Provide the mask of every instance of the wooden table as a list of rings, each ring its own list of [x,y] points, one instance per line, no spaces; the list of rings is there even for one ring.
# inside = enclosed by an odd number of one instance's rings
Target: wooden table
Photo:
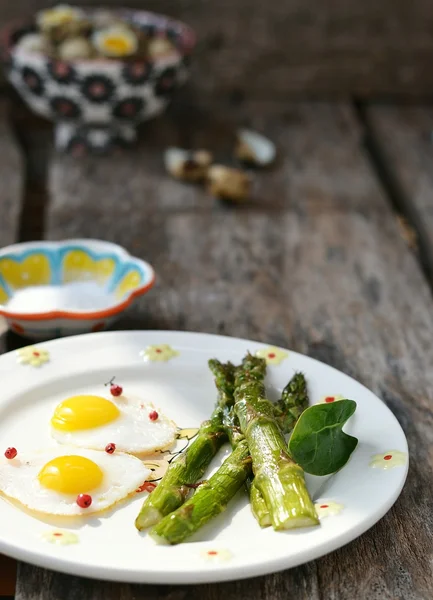
[[[16,600],[135,599],[206,600],[247,598],[253,600],[430,600],[433,596],[433,495],[432,491],[433,441],[433,343],[432,292],[433,212],[433,107],[401,107],[373,104],[244,102],[195,105],[186,93],[164,118],[143,127],[140,146],[133,152],[109,158],[75,159],[50,152],[50,131],[43,123],[30,119],[14,101],[11,119],[2,103],[0,114],[0,241],[3,246],[15,239],[83,237],[98,237],[119,243],[153,263],[159,277],[156,288],[132,308],[116,328],[153,328],[203,331],[254,338],[309,354],[357,378],[380,396],[397,416],[409,440],[411,459],[408,481],[396,505],[375,527],[355,541],[328,556],[289,571],[252,580],[215,585],[185,586],[141,586],[90,581],[18,563]],[[162,167],[162,151],[170,144],[215,150],[218,160],[229,161],[235,130],[238,125],[249,125],[267,134],[278,146],[278,162],[272,169],[255,174],[254,199],[244,206],[222,205],[197,186],[186,185],[169,178]],[[10,335],[4,339],[3,349],[15,348],[24,341]]]

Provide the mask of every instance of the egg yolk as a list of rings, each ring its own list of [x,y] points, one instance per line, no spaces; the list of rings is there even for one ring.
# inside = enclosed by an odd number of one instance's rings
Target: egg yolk
[[[77,494],[90,491],[96,488],[102,483],[103,477],[103,473],[99,466],[89,459],[82,456],[74,455],[58,457],[45,464],[38,475],[38,480],[43,487],[65,494]]]
[[[131,47],[129,40],[119,37],[111,37],[105,39],[103,43],[104,46],[107,51],[122,55],[130,51]]]
[[[68,432],[99,427],[118,418],[120,412],[116,405],[110,401],[102,397],[89,395],[81,395],[69,398],[58,405],[51,420],[51,424],[55,429]]]

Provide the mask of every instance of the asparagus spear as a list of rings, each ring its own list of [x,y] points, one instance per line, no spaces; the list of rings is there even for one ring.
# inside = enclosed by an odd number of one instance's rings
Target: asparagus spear
[[[250,501],[251,509],[253,515],[259,524],[261,528],[265,528],[270,526],[272,524],[269,511],[267,507],[266,503],[254,480],[254,477],[251,473],[251,476],[247,478],[246,485],[248,492]]]
[[[302,413],[308,406],[308,401],[307,384],[304,375],[297,371],[282,392],[281,397],[275,407],[275,411],[278,421],[283,433],[289,433],[293,430],[294,426]]]
[[[183,541],[207,522],[225,509],[229,501],[252,474],[250,456],[247,442],[239,427],[239,422],[233,410],[234,400],[234,371],[228,370],[227,366],[215,359],[211,359],[208,364],[213,373],[220,398],[224,398],[223,421],[223,427],[232,446],[233,451],[214,475],[197,489],[193,496],[175,511],[164,518],[151,530],[150,535],[159,543],[177,544]]]
[[[228,406],[233,404],[233,395],[229,385],[233,386],[234,374],[234,366],[229,363],[221,369],[220,377],[224,376],[224,382],[216,381],[218,389],[218,396],[217,405],[210,419],[202,424],[194,441],[178,459],[171,463],[166,473],[156,488],[146,499],[135,522],[136,529],[142,530],[155,524],[168,514],[175,510],[184,503],[190,490],[189,486],[202,478],[210,462],[227,438],[223,424]]]
[[[302,468],[291,459],[287,452],[285,439],[276,419],[273,405],[266,399],[263,380],[266,364],[264,360],[248,354],[243,361],[241,369],[237,370],[235,378],[235,410],[239,420],[241,429],[247,441],[253,461],[253,468],[255,475],[255,484],[265,500],[274,530],[309,526],[318,524],[317,514],[306,487]]]
[[[212,359],[208,361],[208,365],[214,376],[215,384],[217,388],[220,399],[223,399],[224,408],[223,415],[223,427],[233,449],[243,435],[240,431],[239,424],[233,410],[234,404],[234,384],[236,368],[230,363],[224,364],[216,359]]]
[[[261,494],[253,482],[254,478],[251,467],[245,481],[245,486],[249,496],[252,512],[261,527],[268,527],[271,523],[269,513],[267,509],[266,504]],[[233,450],[235,449],[240,440],[245,439],[240,429],[239,421],[233,407],[225,414],[225,428]],[[215,377],[216,384],[222,386],[227,392],[232,394],[234,406],[234,380],[229,382],[225,382],[224,364],[215,359],[211,359],[208,364]]]
[[[265,500],[252,478],[251,461],[248,444],[243,434],[239,429],[239,422],[233,409],[228,409],[230,402],[226,401],[224,412],[224,425],[233,448],[233,452],[213,476],[198,488],[194,495],[175,511],[160,521],[150,532],[151,536],[159,543],[179,544],[206,523],[225,509],[229,501],[246,481],[249,482],[251,500],[253,513],[262,527],[271,524],[271,518]],[[285,388],[298,396],[290,398],[290,407],[308,403],[305,381],[302,375],[297,374]],[[215,376],[215,380],[220,391],[230,395],[232,389],[232,380],[225,381],[224,365],[214,359],[209,365]],[[263,382],[265,371],[265,364],[260,363],[253,365],[248,365],[247,377],[256,382]],[[237,379],[241,378],[246,374],[241,374]],[[296,388],[292,385],[296,382]],[[289,423],[288,419],[283,422]]]
[[[284,433],[290,433],[300,415],[308,406],[308,398],[306,381],[303,373],[296,373],[285,387],[278,402],[274,407],[277,419]],[[262,528],[270,526],[272,521],[265,500],[254,481],[254,477],[251,471],[246,480],[246,486],[250,501],[252,513]],[[234,384],[231,379],[227,381],[225,376],[224,365],[217,360],[213,359],[208,364],[215,377],[216,384],[227,394],[234,394]],[[235,447],[233,436],[239,435],[239,422],[232,408],[225,419],[226,429],[231,445]],[[265,374],[265,368],[256,372],[256,379],[264,380]]]
[[[282,392],[281,398],[274,407],[275,414],[278,422],[283,433],[287,434],[291,432],[299,417],[308,406],[308,401],[307,386],[305,378],[302,373],[295,373]],[[249,493],[252,513],[262,528],[268,527],[272,524],[268,508],[262,495],[254,481],[253,476],[247,480],[247,488]]]
[[[224,364],[214,358],[208,361],[209,367],[214,376],[214,380],[218,393],[217,405],[224,409],[225,414],[229,413],[230,409],[234,404],[234,382],[236,369],[233,364],[229,362]]]
[[[247,442],[244,438],[239,440],[235,448],[215,474],[198,488],[192,497],[173,513],[168,515],[163,519],[150,531],[150,535],[159,543],[177,544],[183,541],[207,522],[224,510],[228,502],[244,484],[246,478],[251,472],[251,459]]]

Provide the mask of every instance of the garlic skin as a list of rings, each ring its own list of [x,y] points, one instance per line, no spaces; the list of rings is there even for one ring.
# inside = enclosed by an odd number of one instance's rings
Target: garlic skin
[[[128,24],[117,15],[117,14],[110,11],[101,9],[96,11],[92,14],[92,21],[93,25],[96,30],[101,29],[105,29],[115,27],[123,27],[128,28]]]
[[[40,29],[44,31],[56,27],[80,21],[84,18],[84,13],[80,9],[72,7],[66,4],[60,4],[56,6],[37,12],[36,19],[37,23]]]
[[[214,165],[208,169],[207,175],[208,185],[208,189],[211,194],[219,198],[235,202],[245,201],[250,196],[252,183],[250,178],[247,174],[240,170],[220,165]]]
[[[85,59],[91,58],[93,55],[93,47],[86,38],[82,37],[68,39],[61,43],[58,48],[58,54],[60,58],[64,60]]]
[[[256,155],[249,145],[242,140],[239,140],[235,149],[235,157],[242,162],[248,163],[257,164]]]
[[[156,37],[149,40],[147,44],[147,53],[149,58],[153,59],[157,58],[161,56],[166,56],[172,53],[175,49],[174,45],[168,40],[164,38],[160,37]]]
[[[206,177],[213,158],[212,154],[205,150],[190,151],[179,148],[172,147],[167,149],[164,155],[164,161],[166,169],[174,178],[186,181],[195,182],[203,181]]]
[[[83,11],[65,4],[56,6],[50,9],[43,10],[37,13],[36,18],[37,23],[40,30],[51,42],[59,43],[68,38],[78,36],[90,30],[91,26]]]
[[[48,41],[43,35],[36,33],[31,33],[21,37],[16,44],[16,48],[23,51],[28,52],[40,53],[45,54],[49,54],[51,50],[51,47]]]
[[[243,129],[237,132],[237,144],[234,153],[237,159],[250,165],[258,167],[265,167],[271,164],[276,159],[276,149],[274,144],[267,138],[261,134],[251,130]]]

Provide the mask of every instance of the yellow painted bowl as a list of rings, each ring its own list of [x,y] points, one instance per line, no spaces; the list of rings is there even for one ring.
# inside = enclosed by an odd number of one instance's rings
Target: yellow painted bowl
[[[124,249],[116,244],[92,239],[79,239],[60,242],[28,242],[5,247],[0,252],[0,313],[6,320],[11,330],[26,337],[37,339],[44,339],[104,330],[139,296],[145,294],[154,284],[155,274],[150,264],[132,256]]]

